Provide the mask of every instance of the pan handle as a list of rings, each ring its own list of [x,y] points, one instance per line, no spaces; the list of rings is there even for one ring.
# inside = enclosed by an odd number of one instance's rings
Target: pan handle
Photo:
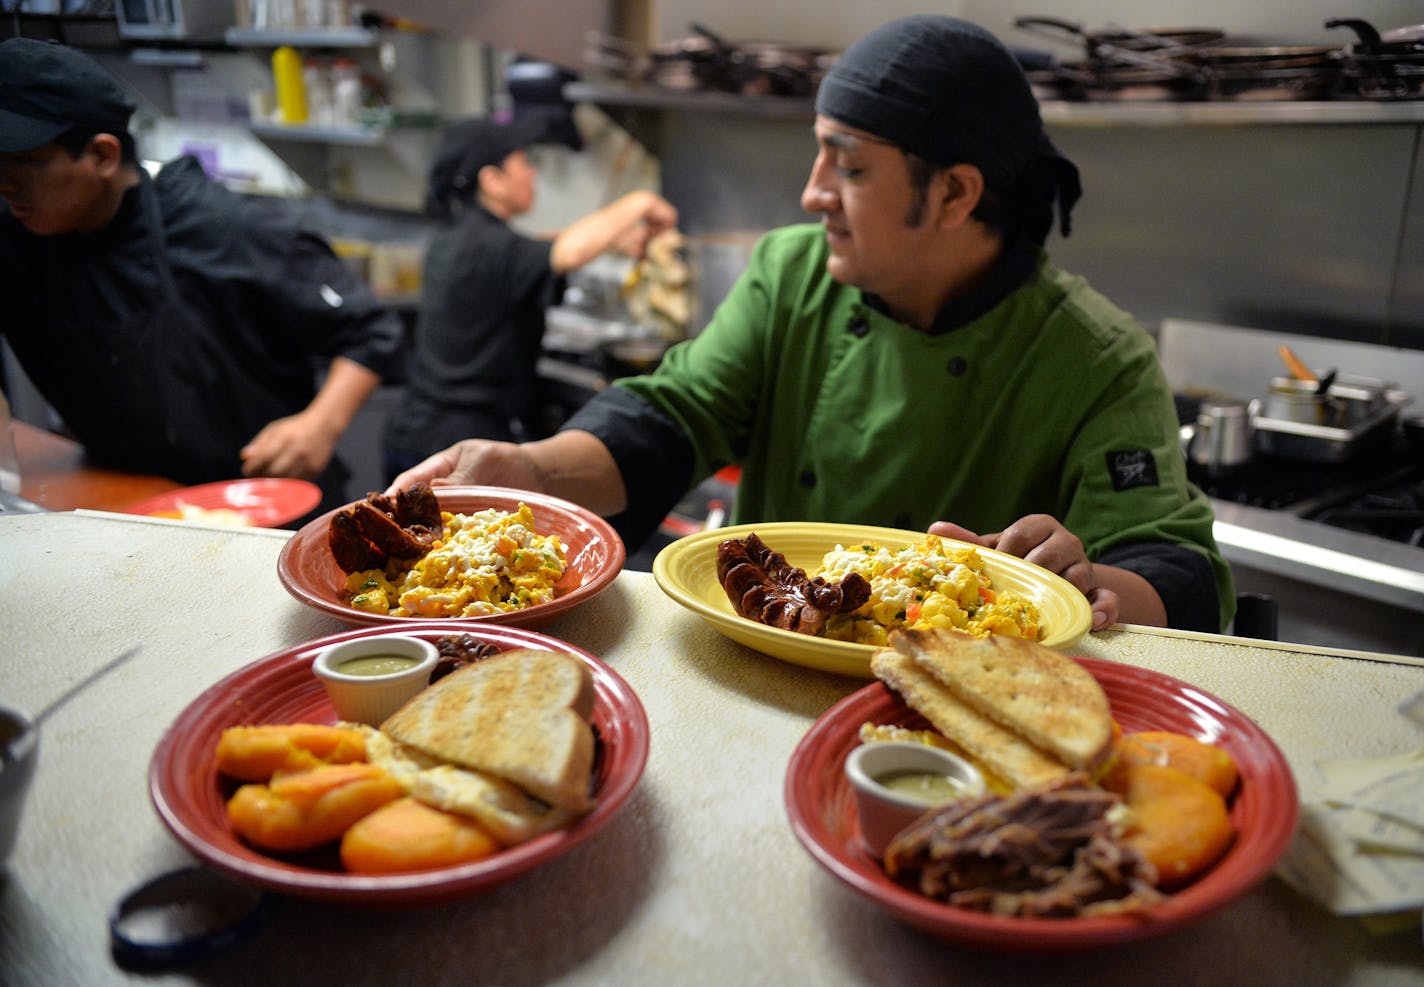
[[[1332,18],[1325,21],[1323,25],[1326,29],[1341,27],[1350,28],[1357,36],[1361,47],[1371,52],[1378,52],[1382,44],[1381,36],[1375,27],[1369,22],[1356,18]]]
[[[1023,16],[1015,19],[1014,23],[1017,27],[1042,36],[1047,36],[1061,39],[1060,35],[1054,32],[1061,32],[1083,41],[1087,41],[1088,37],[1082,24],[1046,16]],[[1048,28],[1050,32],[1044,32],[1035,28]]]

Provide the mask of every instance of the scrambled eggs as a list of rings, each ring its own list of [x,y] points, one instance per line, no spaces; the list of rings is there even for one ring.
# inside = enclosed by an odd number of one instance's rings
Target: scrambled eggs
[[[442,533],[428,553],[412,564],[391,560],[383,570],[375,569],[351,573],[345,587],[352,607],[375,613],[414,617],[478,616],[521,609],[552,600],[566,564],[565,549],[557,536],[536,534],[531,508],[521,503],[518,512],[510,513],[491,508],[468,515],[441,511]]]
[[[897,552],[872,544],[840,546],[825,554],[820,569],[810,574],[835,582],[856,571],[872,584],[870,599],[853,613],[833,615],[827,622],[825,637],[884,647],[891,631],[903,628],[955,628],[981,637],[994,633],[1033,639],[1040,637],[1040,616],[1035,604],[1011,591],[995,592],[982,559],[974,547],[946,549],[938,536],[927,535],[924,543]]]

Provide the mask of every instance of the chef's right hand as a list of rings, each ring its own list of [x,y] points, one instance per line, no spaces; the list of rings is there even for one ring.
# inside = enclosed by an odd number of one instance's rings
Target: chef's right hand
[[[453,485],[492,485],[546,493],[546,479],[528,452],[520,444],[474,439],[462,441],[432,456],[396,477],[386,492],[391,493],[417,482],[427,482],[433,487]]]
[[[1102,629],[1119,622],[1122,603],[1119,594],[1104,584],[1103,577],[1112,567],[1097,567],[1086,557],[1081,540],[1050,515],[1038,514],[1021,518],[1000,532],[981,535],[952,522],[938,521],[930,525],[928,533],[972,543],[1019,557],[1062,576],[1083,593],[1092,610],[1092,630]],[[1140,617],[1136,622],[1153,623]]]

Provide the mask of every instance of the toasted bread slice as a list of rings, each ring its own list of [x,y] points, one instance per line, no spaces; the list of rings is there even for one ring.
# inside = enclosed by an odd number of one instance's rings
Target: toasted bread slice
[[[1071,771],[1068,767],[964,703],[912,658],[892,648],[882,648],[872,654],[871,667],[874,674],[897,692],[909,706],[921,714],[941,733],[956,744],[990,773],[1016,787],[1036,785],[1066,776]]]
[[[966,704],[1070,766],[1088,770],[1106,755],[1112,740],[1111,707],[1101,686],[1085,668],[1070,658],[1034,641],[996,634],[981,638],[953,630],[923,629],[896,632],[889,643],[908,656]]]
[[[382,724],[381,732],[441,762],[503,778],[552,806],[577,812],[588,809],[594,742],[589,722],[594,696],[592,674],[583,662],[564,653],[517,648],[452,672],[413,698]]]

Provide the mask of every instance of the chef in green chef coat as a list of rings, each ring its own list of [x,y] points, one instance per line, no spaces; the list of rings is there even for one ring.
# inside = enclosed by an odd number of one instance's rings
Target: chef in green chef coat
[[[760,240],[744,273],[699,336],[672,349],[654,374],[619,381],[573,416],[554,437],[524,445],[462,441],[398,477],[393,488],[419,480],[490,483],[550,492],[610,517],[629,544],[638,545],[692,485],[732,462],[742,467],[731,523],[783,520],[851,522],[931,531],[1011,553],[1061,574],[1087,596],[1097,629],[1119,621],[1215,632],[1225,627],[1235,611],[1230,571],[1214,544],[1210,503],[1186,478],[1175,408],[1151,338],[1129,315],[1048,258],[1043,245],[1056,221],[1064,236],[1081,191],[1077,169],[1049,142],[1028,83],[1013,56],[990,32],[956,17],[917,15],[889,22],[852,45],[832,66],[817,93],[814,132],[817,149],[801,204],[821,222],[773,230]]]

